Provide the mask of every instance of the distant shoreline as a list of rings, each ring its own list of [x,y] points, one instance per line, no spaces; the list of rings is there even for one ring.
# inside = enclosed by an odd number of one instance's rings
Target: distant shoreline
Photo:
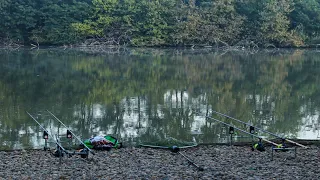
[[[6,46],[0,45],[1,50],[2,49],[17,49],[21,48],[36,49],[60,48],[70,49],[85,48],[91,49],[93,48],[102,47],[111,49],[114,48],[144,48],[149,49],[147,48],[160,49],[170,49],[172,48],[183,49],[187,48],[192,49],[237,49],[241,50],[244,49],[261,49],[259,50],[268,49],[315,49],[320,48],[320,44],[310,44],[298,47],[291,46],[279,47],[274,46],[262,47],[237,46],[220,46],[216,47],[215,45],[203,45],[201,44],[177,46],[175,45],[153,46],[133,46],[111,45],[91,45],[93,46],[87,45],[76,44],[60,45],[49,45],[51,44],[35,46],[27,44],[28,45],[20,44],[16,44],[11,46]]]

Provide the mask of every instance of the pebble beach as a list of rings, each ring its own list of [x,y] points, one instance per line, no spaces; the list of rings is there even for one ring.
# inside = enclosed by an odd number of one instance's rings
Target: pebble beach
[[[273,161],[271,157],[272,153],[271,147],[266,147],[266,151],[262,152],[256,151],[252,151],[250,147],[246,146],[225,146],[208,145],[185,149],[181,149],[178,154],[168,150],[139,147],[130,147],[118,149],[113,149],[109,151],[96,151],[95,155],[90,154],[87,160],[76,155],[69,157],[64,156],[60,159],[52,155],[49,151],[37,150],[27,150],[1,151],[0,179],[106,179],[159,179],[163,180],[178,179],[320,179],[320,154],[319,147],[310,145],[308,149],[301,148],[297,148],[296,157],[294,151],[282,152],[273,152]],[[204,169],[200,172],[197,167],[188,162],[186,157],[193,161],[198,166]]]

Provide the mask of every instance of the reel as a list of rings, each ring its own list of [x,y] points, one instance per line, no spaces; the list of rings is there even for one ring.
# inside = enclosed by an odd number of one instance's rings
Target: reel
[[[170,147],[170,150],[175,153],[179,152],[180,150],[181,149],[177,146],[174,146]]]
[[[81,158],[88,158],[89,153],[88,149],[85,148],[79,151],[81,152],[77,153],[80,154]]]
[[[258,143],[255,143],[251,148],[252,151],[256,150],[255,149],[261,152],[265,151],[265,148],[262,142],[261,138],[260,138]]]
[[[58,149],[54,151],[53,155],[56,157],[63,157],[64,155],[63,150],[62,152],[61,148],[58,148]]]

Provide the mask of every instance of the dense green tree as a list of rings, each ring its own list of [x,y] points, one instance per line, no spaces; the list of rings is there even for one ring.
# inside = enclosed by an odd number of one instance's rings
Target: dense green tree
[[[4,0],[0,6],[1,10],[0,14],[2,18],[0,26],[0,38],[9,38],[17,42],[24,43],[24,44],[35,43],[53,44],[74,43],[77,38],[71,26],[71,24],[78,21],[82,21],[88,17],[88,13],[90,13],[90,7],[87,1],[77,1],[71,0],[65,1],[47,0],[41,1],[43,0],[20,0],[14,1]]]
[[[316,0],[307,0],[309,1],[301,0],[294,0],[295,4],[294,9],[290,14],[291,23],[291,27],[292,29],[296,29],[300,36],[311,43],[319,44],[320,42],[320,37],[319,39],[320,33],[320,1]]]
[[[0,7],[0,38],[2,43],[6,39],[23,44],[76,44],[87,40],[92,45],[98,42],[105,44],[120,45],[128,44],[132,46],[167,46],[214,45],[235,45],[252,44],[264,47],[271,45],[281,47],[292,46],[302,46],[310,44],[318,44],[320,29],[320,3],[316,0],[305,1],[301,0],[268,0],[264,1],[250,0],[63,0],[24,0],[1,0]]]
[[[38,2],[37,1],[27,0],[26,1],[22,0],[18,0],[14,1],[5,0],[2,2],[1,9],[2,7],[0,14],[2,18],[0,26],[1,26],[0,30],[0,35],[4,38],[11,38],[18,42],[23,43],[29,38],[30,34],[29,34],[36,26],[36,21],[35,17],[38,13],[39,12],[37,8],[35,8],[35,6]]]
[[[237,5],[237,9],[239,13],[243,15],[246,19],[244,25],[245,31],[241,34],[242,40],[248,40],[253,41],[261,46],[268,46],[270,43],[274,46],[300,46],[303,44],[302,40],[298,35],[294,29],[290,29],[290,23],[289,14],[293,11],[294,7],[294,2],[291,0],[267,0],[262,2],[253,0],[246,1],[238,1]]]
[[[292,0],[280,0],[282,1],[274,0],[266,0],[262,2],[261,1],[263,9],[260,13],[260,24],[261,22],[260,29],[260,39],[264,40],[265,42],[276,43],[276,45],[286,45],[287,42],[290,38],[290,32],[288,32],[290,22],[288,18],[288,14],[293,10],[293,4]]]
[[[202,28],[201,23],[202,19],[198,9],[200,9],[199,8],[195,6],[194,1],[189,1],[188,5],[183,3],[179,4],[179,8],[177,8],[177,12],[175,13],[175,17],[176,19],[174,23],[175,27],[173,32],[175,33],[171,35],[173,38],[173,43],[177,45],[187,45],[198,44],[203,43],[203,37],[201,37],[201,32],[200,32],[203,27]]]
[[[53,0],[44,1],[40,9],[40,13],[37,19],[38,26],[32,32],[31,40],[35,41],[39,41],[40,43],[53,44],[72,44],[78,41],[79,37],[71,26],[72,23],[77,22],[83,21],[88,18],[88,14],[91,13],[89,4],[85,2],[68,0],[70,1],[61,1],[58,3]]]
[[[204,39],[210,40],[211,42],[219,40],[232,44],[235,44],[240,38],[238,35],[242,32],[243,22],[243,17],[239,15],[235,8],[235,0],[217,0],[213,1],[212,5],[203,9],[202,17],[203,15],[204,22],[202,26],[203,30],[202,34],[207,34],[207,37]]]
[[[104,38],[108,41],[113,40],[118,44],[129,43],[132,45],[147,46],[151,46],[164,44],[166,41],[166,35],[169,28],[166,19],[170,16],[164,11],[168,8],[172,8],[174,4],[172,1],[167,0],[163,1],[135,0],[93,0],[93,4],[95,11],[93,16],[88,20],[83,23],[76,23],[72,25],[79,33],[85,36]]]

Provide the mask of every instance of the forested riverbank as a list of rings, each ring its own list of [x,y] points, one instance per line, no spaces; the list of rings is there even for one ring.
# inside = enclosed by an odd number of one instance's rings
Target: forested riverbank
[[[3,0],[0,4],[0,45],[10,47],[24,45],[40,46],[45,45],[71,45],[94,46],[98,45],[109,46],[169,46],[210,46],[214,47],[229,46],[242,48],[247,47],[253,48],[262,47],[313,47],[320,43],[320,0],[283,0],[279,1],[273,0],[258,1],[254,0],[146,0],[62,0]]]

